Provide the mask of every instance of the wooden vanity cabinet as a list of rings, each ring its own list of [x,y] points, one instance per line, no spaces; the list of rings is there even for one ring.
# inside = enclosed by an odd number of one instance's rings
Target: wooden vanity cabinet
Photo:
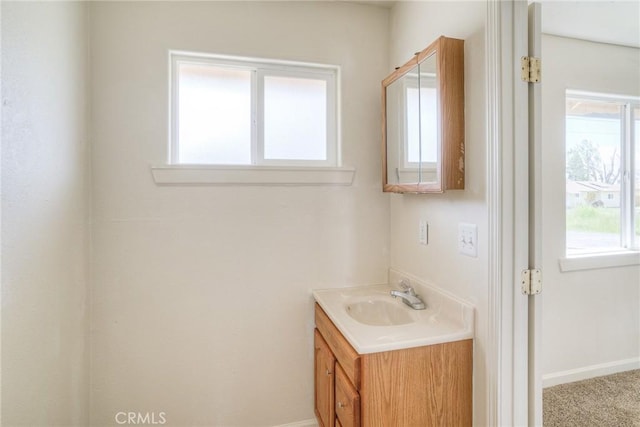
[[[335,417],[335,372],[336,360],[324,339],[316,329],[314,333],[314,339],[315,351],[314,362],[315,372],[314,376],[315,384],[315,412],[321,427],[327,427],[331,425]]]
[[[360,396],[358,392],[349,380],[346,374],[339,364],[336,364],[335,401],[335,408],[336,416],[338,420],[337,424],[346,427],[358,427],[361,425],[360,420]]]
[[[317,304],[316,309],[315,321],[316,325],[315,336],[315,354],[314,358],[315,372],[315,412],[321,427],[333,427],[338,424],[344,427],[355,426],[360,426],[360,396],[358,392],[360,381],[360,357]]]
[[[451,427],[472,425],[472,339],[420,347],[360,355],[351,346],[320,307],[316,303],[315,314],[315,411],[320,427],[418,426],[422,427],[435,426]]]

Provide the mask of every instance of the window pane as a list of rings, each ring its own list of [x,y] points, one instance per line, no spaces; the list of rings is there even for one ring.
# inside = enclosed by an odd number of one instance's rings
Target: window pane
[[[407,134],[407,161],[410,163],[420,163],[420,148],[418,143],[420,135],[418,118],[419,114],[419,92],[417,87],[408,87],[406,91],[406,116],[407,124],[406,128]]]
[[[317,160],[327,160],[327,82],[323,80],[275,76],[264,76],[264,159]]]
[[[437,105],[437,93],[434,81],[434,87],[420,87],[420,105],[421,127],[421,144],[422,162],[428,162],[437,163],[438,142]],[[421,86],[424,79],[421,78]]]
[[[407,88],[407,159],[409,163],[430,162],[437,163],[437,139],[438,135],[437,124],[437,93],[435,87],[426,87],[422,86],[419,91],[417,87],[411,87]],[[418,125],[418,116],[420,116],[420,122]],[[417,144],[420,139],[421,147]]]
[[[178,115],[179,131],[178,158],[180,163],[215,164],[251,164],[251,71],[207,65],[179,64]]]
[[[620,226],[621,222],[621,145],[622,107],[619,103],[568,98],[566,105],[566,209],[567,253],[593,252],[617,248],[621,246]]]

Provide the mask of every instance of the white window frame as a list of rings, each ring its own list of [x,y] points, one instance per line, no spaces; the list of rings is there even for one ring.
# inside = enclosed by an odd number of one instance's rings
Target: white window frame
[[[335,167],[341,167],[339,108],[339,82],[340,70],[338,66],[321,64],[239,57],[170,50],[169,54],[170,72],[170,119],[168,159],[169,165],[184,166],[197,166],[193,164],[180,162],[178,151],[179,146],[178,99],[178,66],[182,64],[213,65],[238,68],[252,71],[252,99],[251,164],[229,165],[210,163],[197,164],[201,166],[238,167],[248,166]],[[327,81],[327,127],[326,160],[282,159],[264,159],[264,79],[268,76],[279,76],[309,78]]]
[[[620,258],[620,262],[614,261],[608,261],[607,266],[613,262],[613,265],[634,265],[639,263],[640,239],[635,238],[635,179],[635,153],[640,147],[635,147],[634,140],[633,108],[640,108],[640,97],[598,93],[567,89],[565,95],[565,99],[579,99],[604,102],[613,102],[622,106],[621,122],[622,132],[620,147],[621,178],[620,185],[620,247],[618,248],[569,252],[565,243],[565,250],[566,258],[560,260],[561,271],[573,271],[587,268],[584,261],[589,262],[592,258],[613,257]]]

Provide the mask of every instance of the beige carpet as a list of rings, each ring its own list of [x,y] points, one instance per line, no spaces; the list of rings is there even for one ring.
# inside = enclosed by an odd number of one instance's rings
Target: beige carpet
[[[635,370],[547,388],[543,390],[543,421],[545,427],[640,427],[640,370]]]

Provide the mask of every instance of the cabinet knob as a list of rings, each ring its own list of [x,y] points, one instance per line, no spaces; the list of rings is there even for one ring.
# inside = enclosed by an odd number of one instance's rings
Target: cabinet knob
[[[332,373],[328,368],[326,371],[326,375],[328,376],[332,374]]]
[[[337,404],[338,408],[343,408],[346,406],[341,402],[339,401]]]

